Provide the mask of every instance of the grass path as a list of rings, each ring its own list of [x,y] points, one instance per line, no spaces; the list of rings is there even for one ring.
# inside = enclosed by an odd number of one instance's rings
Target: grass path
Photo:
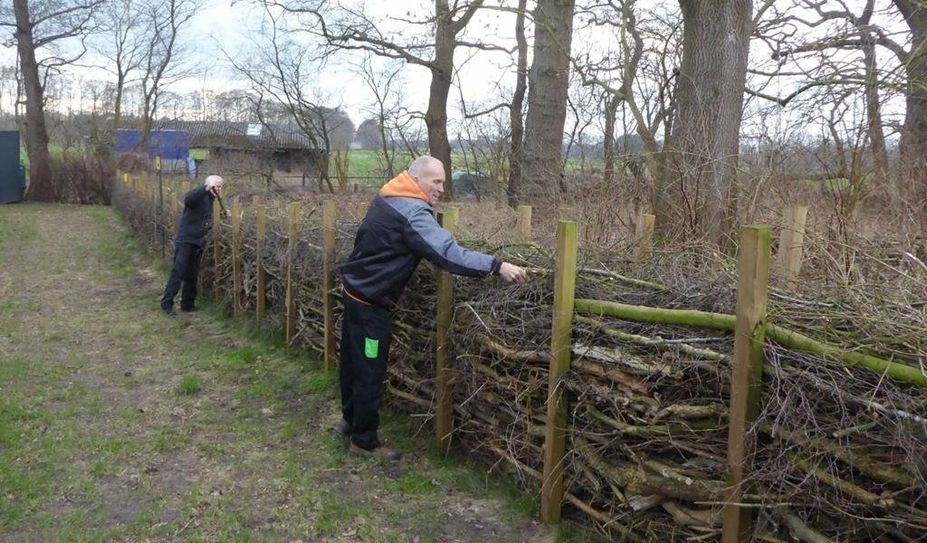
[[[579,538],[550,531],[534,520],[534,503],[455,462],[439,460],[425,452],[427,436],[411,437],[415,429],[389,416],[384,434],[406,450],[406,458],[397,466],[351,457],[329,427],[338,419],[335,381],[314,363],[245,333],[234,323],[207,312],[167,320],[156,307],[164,275],[139,250],[114,211],[109,208],[20,205],[0,207],[0,542],[47,541],[226,541],[539,542]]]

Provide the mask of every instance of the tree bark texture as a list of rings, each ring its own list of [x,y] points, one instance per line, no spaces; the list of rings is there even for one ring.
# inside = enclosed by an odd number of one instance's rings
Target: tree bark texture
[[[525,34],[525,21],[527,0],[519,0],[515,32],[518,52],[517,61],[517,76],[516,85],[510,108],[511,134],[511,146],[509,180],[507,190],[508,205],[514,208],[520,203],[521,194],[524,128],[523,109],[524,99],[527,87],[527,40]]]
[[[616,124],[618,107],[623,99],[618,95],[607,95],[607,99],[605,112],[605,122],[603,150],[604,154],[603,182],[606,186],[611,184],[614,176],[615,152],[615,128]],[[623,152],[626,154],[631,154],[627,147]]]
[[[923,233],[927,234],[927,49],[927,8],[921,1],[905,0],[895,0],[895,4],[904,17],[911,33],[912,45],[905,65],[907,78],[905,120],[902,128],[899,146],[901,162],[901,181],[907,188],[918,213]]]
[[[35,52],[33,29],[27,0],[13,0],[16,23],[16,39],[26,97],[26,114],[23,127],[30,164],[28,189],[25,196],[27,200],[38,201],[55,201],[57,194],[51,176],[48,144],[49,140],[44,115],[44,93]]]
[[[752,28],[752,0],[680,0],[684,23],[682,60],[676,85],[676,110],[672,133],[666,145],[667,177],[659,184],[655,195],[657,224],[663,234],[678,232],[688,237],[708,239],[721,245],[725,245],[736,220],[736,171],[750,35]]]
[[[453,189],[451,151],[447,130],[447,105],[454,67],[454,54],[456,46],[456,32],[452,26],[453,21],[447,10],[446,2],[437,1],[436,5],[435,48],[435,56],[430,68],[432,76],[430,87],[429,101],[425,116],[425,123],[427,129],[431,156],[441,160],[445,168],[445,199],[453,198]]]
[[[889,179],[889,162],[882,122],[879,89],[880,84],[875,42],[871,32],[868,28],[874,9],[874,0],[868,0],[864,8],[859,27],[864,60],[865,78],[865,91],[870,149],[873,155],[874,177],[879,187],[885,187]]]
[[[534,59],[529,76],[528,109],[525,127],[524,158],[522,181],[523,189],[534,194],[550,194],[558,190],[561,168],[562,146],[568,88],[573,17],[575,2],[571,0],[539,0],[535,12]]]

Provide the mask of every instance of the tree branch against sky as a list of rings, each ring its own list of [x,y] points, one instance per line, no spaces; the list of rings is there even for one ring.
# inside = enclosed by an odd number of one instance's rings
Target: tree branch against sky
[[[104,0],[32,0],[15,0],[11,5],[5,4],[0,13],[0,26],[13,30],[26,97],[26,115],[23,121],[27,151],[30,158],[29,185],[26,196],[29,200],[54,201],[62,188],[54,186],[49,163],[50,159],[48,148],[49,140],[45,116],[45,89],[50,71],[58,69],[79,59],[87,51],[83,41],[93,28],[93,12]],[[63,55],[56,50],[60,44]],[[71,42],[66,48],[64,42]]]
[[[286,12],[271,4],[264,4],[262,29],[244,55],[236,56],[226,51],[226,58],[238,74],[248,82],[255,93],[270,100],[286,109],[292,121],[309,141],[313,148],[321,151],[316,171],[317,178],[320,188],[326,183],[330,191],[334,191],[329,172],[329,159],[337,152],[345,150],[351,143],[351,138],[335,138],[334,134],[341,133],[342,125],[351,121],[334,105],[328,103],[319,96],[318,75],[325,67],[325,55],[316,48],[308,47],[294,40],[294,29],[286,24]],[[350,133],[353,138],[354,128],[351,124]]]
[[[496,44],[465,36],[465,30],[485,0],[455,1],[435,0],[428,15],[420,18],[408,14],[392,16],[394,20],[404,23],[403,30],[388,34],[382,30],[382,22],[367,14],[365,9],[322,1],[264,0],[291,13],[308,16],[311,32],[324,39],[331,51],[361,51],[423,67],[431,74],[428,102],[424,118],[428,133],[430,153],[445,164],[447,181],[445,197],[453,197],[451,150],[448,134],[448,99],[455,72],[454,54],[458,48],[472,48],[493,52],[506,50]]]
[[[778,79],[793,82],[788,92],[770,93],[748,88],[750,94],[785,107],[800,99],[816,108],[832,100],[837,89],[849,90],[841,100],[861,103],[867,114],[867,138],[872,174],[879,186],[885,186],[891,176],[886,138],[883,105],[897,95],[899,73],[907,61],[907,54],[889,29],[895,16],[893,7],[870,0],[861,3],[833,0],[826,2],[814,0],[795,0],[791,10],[770,10],[770,17],[757,26],[757,39],[764,45],[775,67],[752,69],[754,85],[776,85]],[[802,104],[792,108],[801,110]]]
[[[141,65],[140,83],[142,92],[142,127],[140,134],[139,146],[143,148],[146,143],[156,118],[162,93],[172,81],[189,75],[188,49],[184,34],[197,10],[200,6],[200,0],[160,0],[154,4],[145,4],[145,13],[151,25],[146,36],[147,42]]]

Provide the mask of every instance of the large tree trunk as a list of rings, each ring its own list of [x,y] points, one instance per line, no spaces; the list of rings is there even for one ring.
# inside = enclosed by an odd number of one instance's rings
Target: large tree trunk
[[[430,154],[444,163],[446,177],[444,199],[453,199],[453,190],[451,150],[447,132],[447,103],[454,70],[454,55],[457,43],[456,36],[464,28],[476,9],[482,5],[482,0],[474,0],[459,19],[453,19],[447,0],[435,0],[435,56],[429,66],[432,74],[428,106],[424,120],[428,131]]]
[[[16,38],[21,70],[26,94],[26,114],[24,123],[26,146],[30,162],[29,185],[25,199],[36,201],[56,201],[57,193],[52,181],[49,162],[48,137],[44,113],[44,90],[42,86],[35,51],[32,26],[29,15],[28,0],[13,0],[16,23]]]
[[[425,117],[425,121],[428,133],[430,154],[444,163],[446,177],[444,199],[452,199],[453,191],[451,151],[447,130],[447,104],[452,78],[454,62],[455,36],[445,25],[439,23],[436,28],[435,49],[435,56],[431,70],[432,75],[428,105]]]
[[[139,139],[137,145],[137,152],[145,152],[151,132],[154,126],[154,118],[157,108],[156,104],[157,98],[146,94],[143,98],[143,105],[142,124],[139,133]]]
[[[525,21],[527,0],[519,0],[515,32],[518,52],[516,85],[510,108],[511,136],[511,147],[509,177],[507,192],[508,205],[514,208],[519,204],[521,196],[524,127],[523,112],[523,104],[527,86],[527,42],[525,34]]]
[[[862,50],[864,58],[865,80],[865,92],[870,146],[873,157],[874,177],[879,187],[886,188],[889,177],[889,167],[888,156],[883,129],[881,114],[881,105],[879,93],[879,77],[875,44],[873,37],[868,27],[873,13],[875,0],[867,0],[860,22],[859,28],[862,40]]]
[[[557,191],[561,173],[561,159],[564,123],[565,123],[574,4],[574,0],[539,0],[535,12],[535,27],[534,58],[529,77],[528,108],[525,128],[524,157],[522,184],[525,190],[537,194],[544,192],[548,194]]]
[[[676,115],[671,136],[666,146],[667,178],[663,180],[664,189],[655,194],[657,222],[663,233],[678,232],[690,237],[708,239],[725,246],[736,221],[736,173],[747,61],[752,23],[752,0],[680,0],[684,20],[683,54],[676,90]]]
[[[114,102],[113,131],[113,137],[117,138],[117,132],[121,125],[121,121],[122,115],[121,111],[125,85],[125,75],[120,67],[118,71]]]
[[[868,128],[870,147],[873,155],[874,177],[879,187],[885,187],[889,177],[888,157],[881,116],[881,105],[879,93],[879,83],[875,47],[873,43],[869,42],[863,46],[864,59],[866,78],[865,92],[867,108]]]
[[[919,215],[923,232],[927,233],[927,49],[927,9],[918,2],[907,0],[894,0],[911,31],[912,40],[911,51],[905,64],[907,79],[905,120],[902,128],[899,146],[901,162],[901,172],[900,179],[904,182]]]
[[[605,123],[603,147],[604,155],[603,183],[609,186],[612,182],[614,174],[615,142],[616,144],[615,130],[618,106],[622,103],[620,95],[609,95],[605,112]],[[629,150],[625,149],[626,153],[630,154]]]

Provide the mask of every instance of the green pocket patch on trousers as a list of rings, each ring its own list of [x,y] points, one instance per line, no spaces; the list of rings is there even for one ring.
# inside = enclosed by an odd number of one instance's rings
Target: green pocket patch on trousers
[[[369,338],[365,338],[365,356],[370,359],[374,359],[378,357],[378,350],[379,342],[377,339]]]

